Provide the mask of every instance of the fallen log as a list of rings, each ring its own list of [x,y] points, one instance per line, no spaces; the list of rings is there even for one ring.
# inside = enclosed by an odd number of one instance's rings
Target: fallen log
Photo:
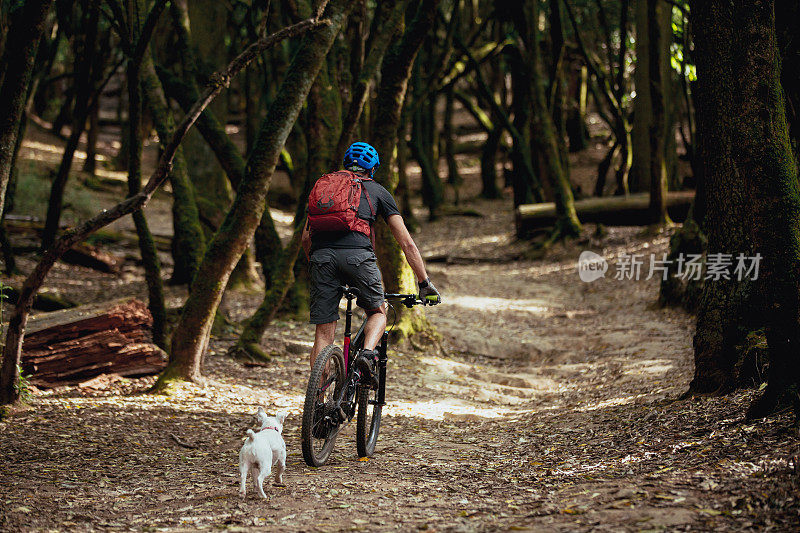
[[[123,260],[86,243],[78,243],[66,252],[64,254],[61,259],[67,263],[87,267],[101,272],[112,273],[119,273]]]
[[[44,311],[53,311],[77,307],[76,304],[67,298],[52,293],[40,292],[36,297],[33,304],[33,309]],[[19,290],[13,287],[8,286],[4,286],[3,293],[7,300],[6,304],[16,302],[19,298]]]
[[[582,223],[599,223],[612,226],[628,226],[646,225],[652,222],[648,212],[649,193],[638,193],[624,196],[592,198],[576,201],[575,206],[578,217]],[[555,204],[549,203],[525,204],[518,206],[515,213],[517,234],[520,238],[528,238],[537,230],[553,226],[557,218]],[[674,191],[667,194],[667,211],[674,222],[681,222],[685,220],[694,196],[694,191]]]
[[[92,377],[102,374],[117,374],[123,376],[136,376],[159,373],[167,364],[166,354],[152,342],[151,330],[152,318],[145,304],[138,300],[130,298],[116,301],[90,305],[39,315],[29,320],[22,351],[21,367],[23,374],[30,375],[30,380],[34,385],[46,388],[83,382]]]

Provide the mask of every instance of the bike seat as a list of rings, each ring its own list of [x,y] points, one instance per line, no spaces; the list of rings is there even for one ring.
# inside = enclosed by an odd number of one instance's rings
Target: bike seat
[[[349,299],[358,298],[360,295],[360,290],[354,287],[345,286],[341,286],[340,289],[345,297]]]

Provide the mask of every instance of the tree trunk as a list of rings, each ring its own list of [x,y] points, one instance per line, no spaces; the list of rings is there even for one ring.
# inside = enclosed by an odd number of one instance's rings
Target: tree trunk
[[[351,2],[344,0],[333,0],[328,5],[324,15],[330,22],[311,31],[303,40],[264,121],[248,163],[246,174],[239,187],[233,205],[221,227],[212,240],[194,282],[192,291],[184,307],[183,313],[173,335],[170,365],[160,377],[156,389],[162,388],[175,379],[200,380],[200,364],[207,345],[213,320],[231,272],[247,247],[264,211],[267,191],[282,148],[297,118],[326,55],[352,6]]]
[[[4,72],[0,94],[0,214],[2,212],[13,160],[16,141],[27,98],[28,90],[40,38],[44,29],[46,16],[54,0],[28,0],[12,15],[10,27],[3,53],[2,61]]]
[[[662,64],[670,60],[664,54],[661,44],[667,40],[660,22],[658,5],[660,0],[647,0],[648,34],[650,44],[648,62],[651,67],[649,71],[649,82],[651,111],[651,122],[649,126],[650,192],[650,202],[651,216],[654,223],[661,225],[670,223],[666,208],[666,196],[668,184],[667,177],[666,161],[667,111],[665,103],[666,86],[663,79]],[[671,14],[671,6],[666,9]]]
[[[708,236],[708,252],[762,256],[758,279],[705,280],[694,341],[695,355],[695,374],[689,392],[700,393],[726,392],[737,385],[736,369],[741,355],[737,347],[746,335],[760,326],[764,326],[769,353],[769,383],[763,397],[752,405],[748,415],[761,416],[770,413],[788,386],[796,387],[798,383],[797,350],[800,343],[798,274],[800,267],[800,196],[797,180],[797,168],[789,139],[784,98],[780,83],[780,64],[775,35],[774,2],[714,1],[692,3],[695,56],[698,76],[696,90],[699,159],[707,195],[704,228]]]
[[[132,215],[138,237],[140,252],[143,264],[148,291],[148,304],[153,320],[153,342],[163,349],[167,349],[166,330],[166,309],[161,276],[161,268],[153,238],[142,210],[137,210]],[[141,191],[141,167],[143,136],[142,119],[142,96],[140,76],[141,57],[131,57],[128,63],[127,77],[129,120],[129,153],[128,186],[129,197],[133,197]],[[131,40],[133,41],[133,27],[138,35],[141,31],[134,14],[143,6],[135,4],[140,0],[131,0],[128,4],[129,22],[132,26]],[[139,44],[137,39],[137,49]]]
[[[232,61],[224,71],[214,76],[198,100],[176,128],[176,133],[159,159],[156,169],[147,183],[139,193],[102,212],[61,236],[44,254],[33,270],[24,281],[12,315],[8,323],[0,373],[0,405],[15,403],[19,398],[19,365],[26,324],[36,295],[56,261],[75,244],[82,241],[90,234],[122,217],[142,208],[168,177],[176,150],[205,107],[221,92],[231,78],[235,76],[258,54],[284,40],[325,24],[317,19],[309,19],[285,28],[255,42]]]
[[[634,75],[635,89],[633,127],[631,139],[632,145],[632,163],[629,181],[630,192],[650,191],[653,173],[652,167],[651,144],[653,140],[650,133],[653,127],[654,113],[653,90],[661,94],[661,106],[664,111],[663,135],[667,136],[666,125],[672,123],[668,116],[671,87],[669,79],[671,69],[670,60],[670,47],[672,40],[670,36],[672,7],[669,3],[656,1],[653,7],[655,13],[649,14],[651,0],[637,0],[634,4],[634,13],[636,33],[635,49],[636,63]],[[653,67],[652,60],[659,60],[658,67]],[[652,87],[657,78],[659,81],[657,87]],[[664,145],[665,152],[668,144],[665,140]],[[657,35],[658,41],[652,40]],[[655,159],[657,165],[659,157]]]
[[[395,170],[395,147],[397,143],[401,115],[414,61],[425,37],[433,25],[439,0],[422,0],[417,8],[414,18],[401,37],[387,53],[381,69],[381,81],[376,101],[372,129],[373,145],[386,159],[376,174],[376,178],[390,193],[394,193],[399,178]],[[376,251],[383,276],[385,288],[388,292],[417,292],[413,273],[407,263],[399,246],[394,240],[385,224],[377,223],[375,227],[378,246]],[[407,336],[428,327],[423,314],[418,310],[398,309],[397,331],[400,336]]]
[[[358,80],[353,90],[353,95],[344,121],[340,138],[335,150],[336,154],[343,154],[348,146],[353,141],[353,136],[360,119],[376,74],[377,74],[389,45],[400,27],[402,29],[402,22],[409,0],[394,0],[380,3],[381,10],[392,9],[384,20],[380,20],[381,27],[374,26],[375,32],[374,38],[371,31],[370,47],[366,59],[361,69]]]
[[[569,143],[569,152],[575,152],[582,151],[588,147],[589,141],[588,129],[586,123],[587,101],[588,90],[587,69],[585,66],[581,66],[574,75],[574,89],[572,93],[574,99],[570,104],[566,120],[565,128]]]
[[[192,63],[188,65],[184,62],[184,76],[188,83],[197,87],[197,83],[203,83],[210,73],[225,64],[227,49],[225,42],[227,28],[225,24],[220,22],[226,20],[228,10],[224,3],[214,0],[194,0],[186,2],[187,15],[190,22],[189,45],[193,54]],[[231,187],[210,146],[204,140],[199,132],[191,132],[187,137],[185,155],[190,178],[195,188],[201,218],[209,223],[209,235],[218,229],[230,205],[233,193]],[[219,98],[209,108],[224,129],[227,116],[227,103],[225,98]],[[175,5],[181,5],[180,1]]]
[[[83,167],[83,171],[91,175],[95,175],[96,167],[97,140],[99,131],[99,98],[96,97],[89,111],[89,123],[87,132],[86,149],[86,158]]]
[[[445,156],[447,162],[448,172],[448,176],[447,183],[453,188],[454,196],[454,204],[459,205],[460,201],[460,197],[459,193],[463,180],[459,173],[454,151],[455,137],[453,126],[454,90],[451,85],[446,94],[446,108],[444,119],[444,129],[443,134],[444,138]]]
[[[543,191],[541,198],[535,198],[530,183],[538,180],[535,175],[530,137],[532,104],[530,90],[531,86],[528,72],[531,65],[524,60],[519,48],[515,47],[510,53],[510,60],[512,92],[512,100],[511,104],[514,114],[513,125],[519,133],[513,140],[511,155],[513,178],[513,191],[514,207],[535,201],[544,201],[552,198]]]
[[[497,184],[497,154],[503,134],[503,129],[501,125],[501,119],[493,109],[490,116],[489,130],[487,132],[487,138],[481,150],[481,178],[482,184],[481,197],[488,199],[497,199],[502,197],[502,193]],[[502,95],[503,77],[500,67],[498,58],[490,62],[490,79],[489,84],[494,95]],[[499,28],[495,31],[499,34]]]
[[[173,225],[172,254],[174,262],[173,271],[170,282],[174,284],[191,284],[205,251],[205,236],[200,223],[193,185],[189,179],[183,154],[183,149],[179,148],[176,153],[170,179],[173,195],[172,213]],[[143,58],[142,69],[142,84],[162,148],[174,134],[174,121],[160,81],[156,74],[150,53]]]
[[[55,239],[59,228],[64,193],[80,138],[85,128],[89,110],[88,105],[93,86],[92,80],[93,76],[92,68],[96,51],[98,32],[99,10],[95,7],[90,7],[86,1],[83,5],[86,33],[82,40],[82,46],[76,45],[73,52],[76,59],[74,66],[76,73],[74,88],[76,94],[70,136],[67,142],[58,171],[51,186],[50,194],[45,226],[42,236],[42,250],[51,246]]]
[[[541,79],[544,74],[538,35],[538,0],[529,0],[526,4],[526,12],[530,38],[528,51],[531,64],[530,90],[533,105],[532,134],[539,151],[542,155],[545,169],[553,190],[556,208],[559,216],[555,226],[555,230],[549,241],[580,236],[581,225],[576,214],[573,195],[567,171],[564,165],[556,128],[549,110]]]
[[[272,358],[261,349],[260,342],[266,329],[273,320],[295,279],[293,272],[294,266],[301,249],[301,238],[305,219],[295,229],[292,239],[285,249],[276,252],[277,259],[274,263],[274,272],[268,289],[261,304],[254,314],[245,322],[244,328],[236,344],[231,348],[229,353],[233,356],[268,361]]]
[[[412,130],[410,147],[413,156],[417,161],[421,170],[423,203],[429,208],[429,221],[437,220],[443,197],[443,189],[432,154],[431,143],[428,133],[429,128],[433,128],[428,116],[432,110],[430,106],[424,104],[417,107],[412,123]]]

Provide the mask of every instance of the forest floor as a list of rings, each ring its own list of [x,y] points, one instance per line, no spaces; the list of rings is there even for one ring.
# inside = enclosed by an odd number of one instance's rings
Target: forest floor
[[[403,348],[390,354],[386,405],[376,454],[366,462],[357,458],[353,423],[340,434],[328,465],[315,470],[302,462],[299,432],[313,328],[303,321],[279,320],[271,326],[262,345],[276,356],[272,366],[245,367],[223,355],[235,337],[213,337],[205,363],[206,387],[184,384],[168,397],[145,393],[155,378],[115,378],[33,393],[28,404],[0,423],[0,530],[185,530],[208,529],[304,531],[376,530],[475,531],[518,530],[555,531],[796,530],[800,525],[797,431],[788,412],[756,423],[743,420],[743,412],[756,391],[743,391],[723,397],[677,400],[691,379],[693,318],[682,311],[655,307],[657,280],[614,280],[614,263],[621,254],[661,254],[667,248],[668,234],[644,234],[640,228],[611,228],[606,236],[596,238],[589,227],[583,239],[553,249],[544,260],[524,260],[525,244],[514,240],[510,201],[467,201],[484,217],[448,217],[424,225],[416,236],[425,257],[449,257],[451,262],[429,262],[431,277],[442,290],[445,303],[426,312],[442,336],[442,350],[432,345]],[[283,432],[289,455],[284,487],[267,487],[268,499],[238,497],[238,452],[257,407],[290,413]],[[58,264],[46,286],[82,303],[145,293],[141,269],[130,261],[119,276]],[[605,256],[612,265],[605,277],[589,284],[578,279],[577,257],[586,248]],[[258,294],[230,293],[224,306],[233,319],[244,319],[258,304]],[[149,217],[168,219],[169,201],[159,196],[146,210]],[[179,307],[186,288],[169,287],[170,306]],[[24,272],[33,266],[32,256],[20,260]],[[290,219],[277,216],[284,231]],[[135,257],[134,249],[116,251]]]

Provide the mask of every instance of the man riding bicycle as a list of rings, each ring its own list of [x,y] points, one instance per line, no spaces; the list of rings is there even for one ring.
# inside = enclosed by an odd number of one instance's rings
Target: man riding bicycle
[[[316,325],[314,344],[310,356],[311,367],[322,348],[334,342],[342,284],[357,288],[359,295],[356,303],[368,314],[365,329],[364,347],[356,363],[363,376],[371,376],[374,384],[378,354],[375,349],[386,327],[386,309],[381,275],[374,252],[372,227],[378,215],[382,216],[402,250],[418,281],[420,299],[435,295],[438,304],[441,296],[428,276],[422,257],[405,224],[392,195],[372,178],[380,163],[376,149],[364,142],[355,142],[345,152],[343,163],[344,170],[325,175],[314,186],[309,197],[309,220],[302,237],[302,244],[310,266],[310,322]]]

